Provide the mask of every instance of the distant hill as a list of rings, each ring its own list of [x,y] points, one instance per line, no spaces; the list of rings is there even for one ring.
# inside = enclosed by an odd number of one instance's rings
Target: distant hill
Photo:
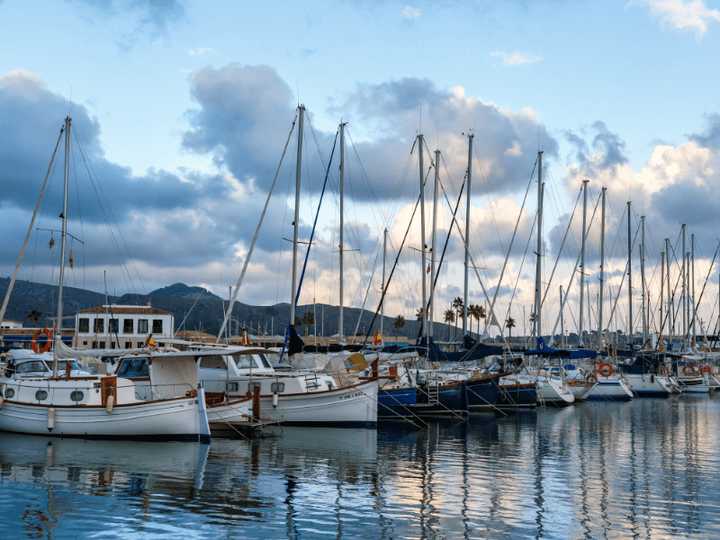
[[[200,330],[212,334],[219,332],[228,303],[203,288],[178,283],[155,291],[148,295],[128,294],[119,297],[107,296],[107,302],[123,305],[149,305],[175,314],[175,330]],[[17,280],[4,318],[21,322],[26,327],[52,327],[56,315],[58,290],[56,286]],[[232,330],[235,334],[245,326],[256,334],[259,326],[263,333],[282,335],[290,317],[290,304],[282,303],[271,306],[252,306],[237,301],[233,309]],[[64,328],[72,327],[76,311],[106,304],[105,294],[67,286],[64,290]],[[331,336],[338,333],[339,307],[321,304],[298,306],[295,316],[301,318],[308,311],[314,311],[318,335]],[[373,313],[369,311],[345,307],[344,312],[344,330],[346,335],[354,333],[356,328],[361,332],[369,331]],[[407,317],[405,327],[398,333],[393,327],[394,317],[385,317],[384,328],[385,336],[417,337],[420,323]],[[0,303],[4,299],[10,279],[0,277]],[[40,311],[43,315],[36,325],[28,316],[32,310]],[[436,335],[445,337],[445,325],[436,325]],[[304,337],[306,328],[302,326],[297,330]],[[314,329],[310,327],[307,332],[314,333]],[[380,327],[377,321],[375,325],[376,330]]]
[[[175,283],[175,284],[153,291],[148,295],[152,297],[159,296],[169,296],[177,298],[185,298],[194,300],[201,296],[206,299],[222,300],[220,297],[201,287],[195,286],[188,286],[182,283]]]

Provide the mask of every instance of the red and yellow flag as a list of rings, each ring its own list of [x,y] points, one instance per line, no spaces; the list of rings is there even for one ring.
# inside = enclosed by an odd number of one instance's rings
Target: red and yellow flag
[[[375,338],[374,343],[374,345],[377,345],[381,343],[382,341],[382,339],[379,331],[378,331]]]

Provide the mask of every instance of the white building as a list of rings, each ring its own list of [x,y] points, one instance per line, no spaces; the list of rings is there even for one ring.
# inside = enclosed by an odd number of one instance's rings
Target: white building
[[[23,323],[17,321],[5,319],[0,323],[0,328],[5,329],[19,329],[23,328]]]
[[[151,335],[155,343],[159,346],[163,346],[165,341],[172,338],[174,330],[174,313],[147,306],[106,305],[78,311],[76,313],[74,346],[78,348],[101,348],[113,349],[120,348],[125,349],[141,347],[145,346]]]

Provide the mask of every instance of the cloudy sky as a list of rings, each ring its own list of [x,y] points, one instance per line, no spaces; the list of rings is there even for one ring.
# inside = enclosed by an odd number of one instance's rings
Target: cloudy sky
[[[676,288],[682,251],[680,224],[687,224],[687,249],[694,234],[696,298],[711,274],[700,313],[705,325],[717,317],[718,268],[709,266],[718,244],[720,113],[720,2],[708,0],[645,0],[593,2],[553,0],[395,2],[367,0],[288,2],[161,0],[0,0],[0,175],[2,275],[11,276],[65,116],[73,117],[69,224],[74,262],[67,284],[102,292],[105,273],[109,293],[146,292],[177,282],[203,286],[224,297],[237,281],[300,103],[306,107],[300,237],[307,242],[339,122],[347,122],[345,231],[346,303],[374,309],[381,282],[382,230],[389,228],[388,260],[395,258],[419,194],[417,134],[424,134],[426,174],[433,180],[430,158],[441,150],[438,240],[443,244],[468,163],[468,135],[473,134],[470,303],[486,303],[477,275],[491,299],[498,289],[497,318],[513,317],[520,334],[532,308],[537,188],[533,175],[538,150],[543,150],[545,187],[543,280],[548,290],[542,326],[547,334],[556,324],[559,286],[572,286],[566,322],[575,331],[578,314],[578,279],[572,275],[581,239],[581,185],[588,179],[588,244],[585,270],[591,301],[589,328],[597,327],[599,259],[600,188],[607,187],[605,320],[615,303],[627,260],[627,204],[630,200],[633,239],[645,215],[645,268],[653,327],[657,330],[662,251],[670,238],[672,287]],[[288,300],[297,130],[293,132],[239,300],[266,305]],[[334,159],[300,301],[338,303],[338,163]],[[58,276],[59,248],[47,249],[60,224],[63,155],[57,156],[19,277],[53,284]],[[412,227],[389,293],[386,314],[413,318],[420,304],[419,214]],[[437,319],[463,291],[463,244],[453,230],[438,285]],[[634,326],[640,324],[640,236],[633,246]],[[627,296],[620,295],[611,328],[627,328]],[[517,223],[512,252],[501,282],[499,278]],[[464,200],[456,217],[464,231],[466,216]],[[427,206],[428,243],[432,209],[430,188]]]

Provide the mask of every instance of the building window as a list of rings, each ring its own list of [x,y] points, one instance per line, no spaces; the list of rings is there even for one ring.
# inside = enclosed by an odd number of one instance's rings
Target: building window
[[[154,319],[153,322],[152,326],[152,330],[153,334],[162,334],[163,332],[163,323],[162,319]]]
[[[132,319],[124,319],[123,322],[123,333],[126,334],[132,334],[134,331],[134,320]]]
[[[138,322],[138,334],[147,334],[148,332],[148,320],[146,319],[139,319]]]
[[[94,332],[97,333],[103,333],[104,331],[104,319],[103,319],[98,318],[94,320]]]
[[[111,333],[117,333],[118,331],[119,325],[119,321],[116,319],[111,319],[109,322],[109,328]]]
[[[83,346],[87,346],[88,345],[88,341],[83,341],[82,344],[83,342]]]
[[[126,341],[125,344],[125,349],[130,349],[132,344],[132,342],[130,341]]]
[[[81,333],[89,333],[89,319],[87,318],[80,318],[79,321],[78,332]]]

